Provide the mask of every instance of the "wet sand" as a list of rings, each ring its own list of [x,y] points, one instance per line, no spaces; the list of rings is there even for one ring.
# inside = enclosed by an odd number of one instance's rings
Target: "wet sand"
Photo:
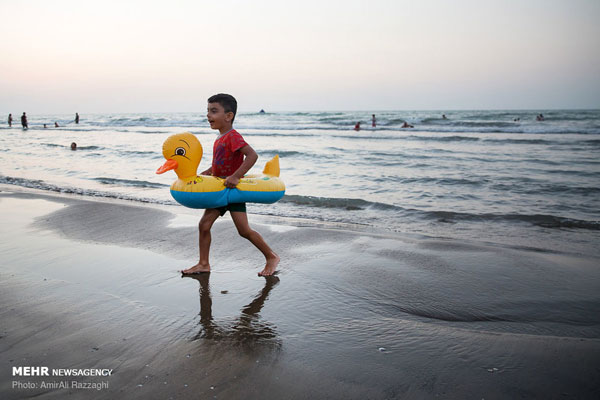
[[[600,390],[600,272],[598,260],[571,254],[434,238],[355,231],[297,221],[250,216],[251,224],[281,256],[280,273],[271,279],[256,276],[265,262],[259,252],[237,234],[229,218],[220,219],[213,228],[212,274],[182,278],[178,271],[197,262],[197,216],[190,210],[60,196],[2,186],[0,196],[1,229],[0,309],[1,399],[40,398],[108,399],[119,398],[213,398],[276,399],[333,398],[337,399],[442,398],[512,399],[517,398],[596,398]],[[12,366],[47,366],[51,368],[114,368],[111,377],[78,377],[81,382],[109,382],[106,389],[41,389],[40,383],[65,380],[58,377],[12,377]],[[13,381],[30,382],[38,388],[13,388]]]

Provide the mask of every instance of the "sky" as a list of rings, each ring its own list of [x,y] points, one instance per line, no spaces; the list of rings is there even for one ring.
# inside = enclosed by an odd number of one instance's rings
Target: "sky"
[[[231,93],[238,99],[240,111],[403,110],[600,108],[600,1],[596,0],[453,0],[373,0],[289,1],[273,0],[221,1],[35,0],[0,0],[0,113],[31,113],[204,112],[208,96],[220,92]]]

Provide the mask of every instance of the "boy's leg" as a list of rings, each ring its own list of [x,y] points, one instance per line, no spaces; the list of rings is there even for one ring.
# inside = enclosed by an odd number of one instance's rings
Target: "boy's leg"
[[[263,270],[258,274],[262,276],[268,276],[274,273],[280,260],[279,256],[270,248],[259,233],[251,229],[249,225],[246,212],[230,211],[231,217],[240,235],[241,236],[247,239],[253,244],[262,252],[266,259],[266,264]]]
[[[210,272],[209,255],[211,240],[211,229],[213,224],[220,215],[219,209],[206,209],[199,223],[199,263],[181,272],[185,274],[189,274],[206,272]]]

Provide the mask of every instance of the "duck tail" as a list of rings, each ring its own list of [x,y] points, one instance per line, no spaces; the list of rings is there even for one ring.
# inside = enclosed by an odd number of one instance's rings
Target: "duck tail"
[[[277,154],[275,157],[266,163],[263,172],[264,175],[279,177],[280,174],[279,157]]]

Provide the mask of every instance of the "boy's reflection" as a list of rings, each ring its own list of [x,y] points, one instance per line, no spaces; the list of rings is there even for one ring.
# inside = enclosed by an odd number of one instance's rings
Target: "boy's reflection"
[[[231,341],[235,344],[244,345],[252,345],[256,343],[265,343],[278,344],[276,339],[277,335],[274,326],[260,320],[259,314],[270,292],[279,281],[278,276],[269,276],[265,277],[265,285],[252,302],[245,306],[241,311],[241,315],[232,322],[222,321],[215,322],[212,315],[212,301],[209,282],[210,274],[199,274],[195,275],[185,275],[196,280],[200,283],[200,321],[201,329],[194,339],[209,339],[221,341]]]

